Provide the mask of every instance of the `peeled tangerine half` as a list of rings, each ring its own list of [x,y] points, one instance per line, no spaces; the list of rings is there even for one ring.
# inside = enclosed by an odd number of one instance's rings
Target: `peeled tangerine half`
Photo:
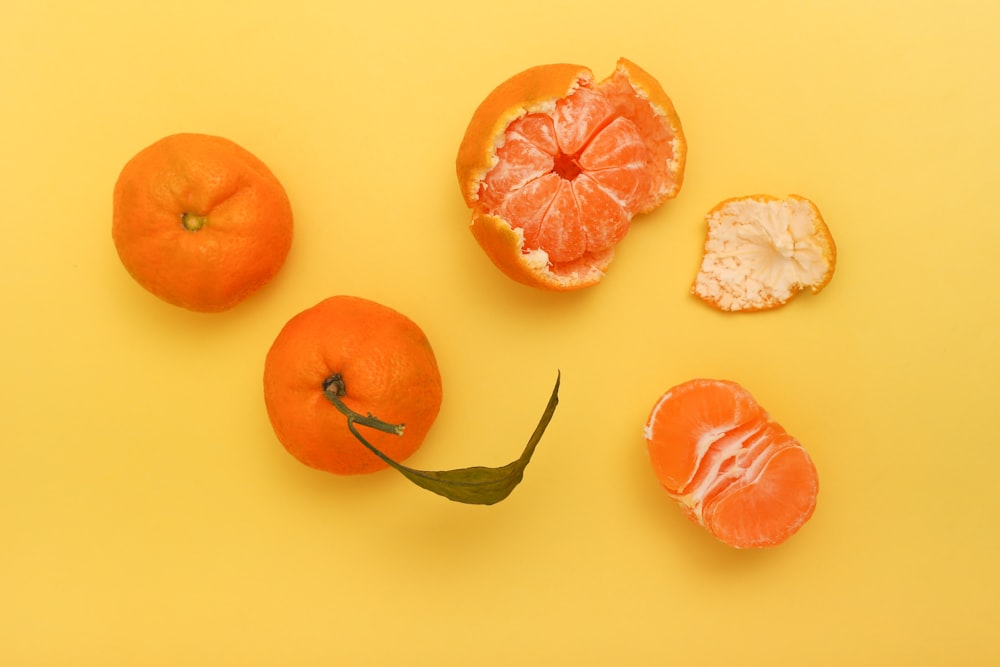
[[[831,234],[815,204],[806,198],[792,195],[782,199],[765,194],[725,200],[708,213],[706,220],[708,228],[702,263],[691,292],[713,307],[725,311],[758,311],[776,308],[785,304],[802,289],[808,288],[814,293],[820,292],[832,278],[836,259],[836,248]]]
[[[614,247],[625,235],[635,215],[653,210],[677,194],[681,186],[686,150],[681,124],[669,98],[656,80],[630,61],[621,58],[611,76],[598,82],[588,68],[569,64],[542,65],[519,73],[497,87],[477,108],[460,145],[456,165],[463,197],[472,211],[472,233],[496,266],[513,279],[532,286],[554,290],[580,289],[600,281],[612,259]]]
[[[655,404],[645,428],[645,437],[652,467],[663,488],[685,511],[688,517],[724,543],[737,548],[758,548],[778,545],[795,533],[813,515],[818,491],[818,479],[814,465],[804,448],[767,414],[746,389],[729,380],[695,379],[669,389]]]

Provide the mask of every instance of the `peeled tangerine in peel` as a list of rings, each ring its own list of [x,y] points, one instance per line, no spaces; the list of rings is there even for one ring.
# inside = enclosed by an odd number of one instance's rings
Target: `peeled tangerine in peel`
[[[708,228],[702,263],[691,292],[708,304],[722,311],[758,311],[781,307],[801,290],[807,288],[814,293],[820,292],[832,278],[836,259],[836,248],[832,237],[817,207],[810,200],[794,195],[781,199],[765,194],[725,200],[708,213],[706,220]]]
[[[680,123],[671,101],[657,81],[635,64],[621,58],[612,74],[599,82],[588,68],[569,64],[541,65],[519,73],[498,86],[476,109],[459,148],[456,165],[462,195],[472,212],[471,232],[495,265],[513,280],[542,289],[573,290],[600,282],[612,259],[614,247],[627,233],[633,216],[653,210],[680,191],[687,149]]]
[[[758,548],[778,545],[795,533],[813,515],[818,491],[818,478],[814,465],[805,449],[755,401],[749,392],[738,384],[727,380],[695,379],[671,388],[655,403],[644,431],[651,465],[662,487],[682,508],[688,517],[724,543],[737,548]]]

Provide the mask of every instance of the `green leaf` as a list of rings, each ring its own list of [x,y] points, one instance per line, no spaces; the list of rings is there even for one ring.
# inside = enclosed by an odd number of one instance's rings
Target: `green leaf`
[[[401,427],[381,422],[371,415],[362,416],[346,407],[334,390],[325,390],[326,397],[347,417],[348,427],[358,440],[378,457],[418,486],[454,501],[469,504],[492,505],[505,499],[522,480],[524,472],[556,409],[561,378],[561,373],[557,373],[557,378],[549,400],[540,420],[518,459],[504,466],[495,468],[479,466],[441,471],[424,471],[413,469],[395,461],[370,444],[355,427],[357,423],[384,431],[402,433]]]

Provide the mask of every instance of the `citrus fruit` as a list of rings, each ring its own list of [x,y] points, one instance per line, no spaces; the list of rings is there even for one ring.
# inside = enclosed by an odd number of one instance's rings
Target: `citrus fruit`
[[[815,204],[806,198],[792,195],[782,199],[767,195],[755,195],[724,200],[706,216],[707,232],[701,265],[692,287],[692,293],[713,307],[725,311],[758,311],[781,307],[801,290],[807,288],[814,293],[820,292],[832,278],[836,261],[836,248],[829,230]]]
[[[243,148],[224,137],[187,133],[168,136],[143,149],[125,164],[114,187],[112,235],[120,259],[133,278],[148,291],[174,305],[200,312],[217,312],[231,308],[270,281],[282,267],[291,246],[293,231],[292,209],[283,186],[263,162]]]
[[[624,237],[635,215],[651,211],[679,193],[687,149],[679,118],[667,94],[653,77],[623,57],[609,77],[598,82],[589,68],[568,64],[541,65],[516,74],[493,90],[476,109],[459,147],[456,165],[462,195],[472,211],[471,232],[494,264],[511,278],[531,286],[555,290],[571,290],[593,285],[602,279],[613,257],[615,245]]]
[[[290,454],[310,467],[340,475],[372,473],[388,466],[351,433],[343,414],[326,398],[325,391],[334,391],[346,407],[362,415],[376,416],[385,422],[404,426],[401,433],[374,430],[367,437],[371,444],[396,461],[404,460],[419,448],[439,412],[442,396],[442,383],[435,357],[426,335],[412,320],[385,305],[353,296],[332,296],[294,316],[283,326],[266,355],[263,379],[265,407],[277,438]]]
[[[807,452],[782,426],[773,420],[746,389],[731,380],[695,379],[671,388],[656,403],[645,426],[644,433],[651,465],[661,485],[693,520],[722,542],[738,548],[768,547],[782,543],[799,529],[813,514],[818,490],[816,469]]]

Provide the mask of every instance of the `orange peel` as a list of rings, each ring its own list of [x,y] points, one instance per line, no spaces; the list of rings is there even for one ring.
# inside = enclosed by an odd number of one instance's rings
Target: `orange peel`
[[[751,312],[779,308],[805,288],[818,294],[831,280],[836,265],[836,247],[832,236],[817,206],[811,200],[795,195],[780,198],[769,195],[754,195],[724,200],[706,215],[707,233],[701,264],[691,289],[692,294],[718,310]]]
[[[533,287],[564,291],[594,285],[603,278],[613,258],[615,245],[624,237],[635,215],[650,212],[677,195],[682,184],[687,145],[675,107],[657,80],[635,64],[622,57],[611,75],[599,82],[587,67],[569,64],[542,65],[525,70],[499,85],[483,100],[473,115],[457,152],[456,171],[463,198],[472,212],[471,233],[494,264],[510,278]]]

